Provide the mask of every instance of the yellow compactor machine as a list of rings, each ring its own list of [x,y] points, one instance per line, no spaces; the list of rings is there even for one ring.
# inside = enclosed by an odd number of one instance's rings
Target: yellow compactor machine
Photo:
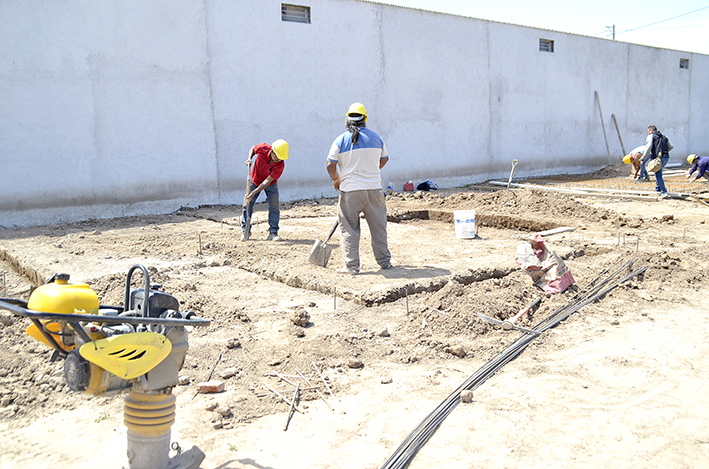
[[[99,396],[124,393],[124,422],[127,428],[127,456],[129,469],[197,469],[205,455],[196,447],[170,458],[170,429],[175,420],[176,407],[172,389],[177,384],[178,374],[183,365],[189,345],[186,326],[207,326],[210,321],[197,317],[192,311],[180,312],[178,300],[161,290],[161,285],[151,284],[147,269],[141,265],[134,265],[127,274],[124,306],[101,306],[96,293],[86,284],[72,284],[68,274],[56,274],[43,285],[33,291],[28,301],[7,299],[0,299],[0,308],[30,319],[32,324],[26,330],[28,335],[54,349],[53,360],[64,359],[64,377],[71,390]],[[131,277],[136,270],[143,271],[144,288],[131,288]]]

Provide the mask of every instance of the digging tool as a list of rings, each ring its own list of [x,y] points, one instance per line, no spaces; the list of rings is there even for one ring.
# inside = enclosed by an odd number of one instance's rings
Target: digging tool
[[[538,335],[540,334],[540,332],[525,328],[516,325],[516,321],[525,314],[536,307],[541,301],[540,297],[528,306],[521,310],[513,317],[503,321],[478,313],[478,316],[484,321],[497,326],[501,326],[505,330],[511,330],[515,329],[527,333]]]
[[[512,166],[510,175],[508,181],[507,186],[508,191],[513,177],[514,170],[518,162],[518,160],[517,159],[513,159],[512,162]]]
[[[339,224],[339,220],[337,220],[330,231],[323,243],[316,239],[309,255],[308,260],[311,263],[326,268],[332,248],[333,247],[326,245],[335,231]]]
[[[245,194],[243,204],[246,211],[246,218],[244,230],[244,237],[247,241],[250,237],[251,231],[251,222],[252,212],[249,211],[248,205],[250,204],[250,200],[247,200],[246,196],[250,193],[250,189],[251,183],[250,174],[252,162],[249,160],[247,175],[246,186]]]

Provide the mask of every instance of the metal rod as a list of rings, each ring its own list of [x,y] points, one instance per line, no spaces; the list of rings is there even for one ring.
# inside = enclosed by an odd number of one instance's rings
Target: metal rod
[[[151,325],[200,326],[206,326],[210,324],[210,320],[194,317],[186,319],[121,316],[109,316],[98,314],[71,314],[71,321],[98,323],[112,325],[118,324]],[[31,319],[46,320],[54,321],[58,322],[67,321],[67,315],[63,313],[54,313],[30,310],[26,308],[27,302],[23,300],[14,300],[4,299],[0,301],[0,309],[5,309],[10,311],[17,315]]]
[[[297,396],[298,393],[300,388],[300,384],[299,382],[294,391],[294,392],[290,406],[286,423],[283,431],[287,431],[294,409]]]
[[[68,322],[69,326],[76,331],[76,333],[80,336],[82,340],[86,343],[92,342],[92,340],[86,332],[79,322]]]
[[[290,401],[279,392],[274,389],[267,384],[265,384],[265,386],[279,397],[285,402],[290,405],[291,405],[291,401]],[[297,405],[293,404],[294,409],[302,414],[304,414],[304,413]]]
[[[298,370],[296,368],[296,371],[301,377],[310,387],[310,389],[315,389],[317,393],[326,404],[329,407],[334,411],[334,408],[330,405],[322,394],[317,387],[314,387],[312,383]]]
[[[215,361],[215,362],[209,372],[204,381],[208,381],[210,380],[213,373],[222,356],[222,353],[220,352]]]
[[[278,374],[274,372],[273,373],[271,376],[275,376],[278,377],[283,376],[289,378],[300,378],[300,376],[293,375],[279,374]]]
[[[327,382],[322,375],[314,362],[311,362],[316,371],[323,382],[325,384],[326,388],[331,396],[334,398],[335,397],[334,394],[329,386]]]
[[[38,319],[34,318],[30,318],[30,319],[40,332],[50,344],[61,356],[66,357],[68,354],[58,343],[52,334],[52,333],[47,331],[42,323]]]
[[[539,190],[550,191],[583,195],[590,195],[598,197],[607,196],[617,197],[621,195],[626,198],[634,198],[640,200],[646,200],[656,194],[651,191],[629,190],[623,190],[583,187],[563,188],[539,185],[512,183],[510,186],[520,188],[527,188]],[[496,186],[506,186],[506,182],[500,181],[489,181],[488,184]],[[692,194],[678,193],[670,193],[679,197],[692,196]]]
[[[300,388],[301,391],[315,390],[319,389],[319,386],[309,386],[311,387]],[[273,392],[269,392],[269,393],[260,394],[256,394],[256,397],[260,398],[263,397],[269,396],[273,394]],[[278,392],[284,393],[284,392],[288,391],[287,389],[285,390],[279,390]]]
[[[274,371],[272,375],[273,375],[279,378],[285,382],[293,386],[296,386],[296,384],[289,380],[283,375],[279,374],[279,373]]]

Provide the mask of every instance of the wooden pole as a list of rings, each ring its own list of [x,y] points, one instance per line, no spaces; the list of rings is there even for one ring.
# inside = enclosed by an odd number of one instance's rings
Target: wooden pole
[[[609,164],[612,164],[611,155],[610,151],[606,132],[602,113],[600,100],[598,91],[595,91],[595,95],[599,111],[600,118],[606,146],[608,155],[608,158]]]
[[[617,121],[615,114],[612,114],[612,118],[617,132],[621,147],[624,156],[626,153],[622,139]]]

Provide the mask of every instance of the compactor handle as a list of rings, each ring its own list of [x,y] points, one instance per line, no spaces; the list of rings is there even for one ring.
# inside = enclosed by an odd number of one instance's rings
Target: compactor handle
[[[129,271],[127,275],[124,306],[124,312],[129,310],[130,293],[130,289],[132,273],[137,269],[141,270],[143,274],[145,283],[144,292],[145,290],[144,299],[143,317],[150,317],[149,312],[149,305],[150,283],[149,274],[146,268],[142,265],[136,263]]]

